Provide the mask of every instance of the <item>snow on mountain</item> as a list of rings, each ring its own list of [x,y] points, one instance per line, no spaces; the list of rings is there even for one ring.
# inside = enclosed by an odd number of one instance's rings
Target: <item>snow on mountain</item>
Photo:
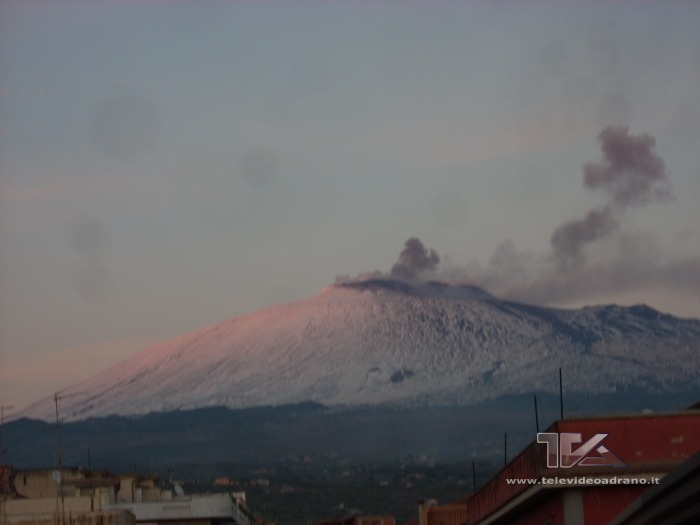
[[[329,405],[355,405],[393,403],[464,404],[508,394],[558,390],[558,368],[563,366],[566,390],[597,393],[633,385],[666,392],[678,385],[700,386],[700,320],[679,319],[644,306],[598,306],[569,311],[500,301],[480,288],[429,283],[416,287],[394,280],[372,280],[328,287],[310,298],[244,315],[146,349],[94,377],[62,391],[61,419],[74,420],[117,414],[130,415],[213,406],[244,407],[314,401]],[[49,420],[55,417],[53,398],[45,398],[15,416]]]

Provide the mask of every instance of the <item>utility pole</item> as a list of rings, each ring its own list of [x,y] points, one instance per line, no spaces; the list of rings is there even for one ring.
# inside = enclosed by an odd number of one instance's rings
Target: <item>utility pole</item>
[[[54,396],[55,406],[55,413],[56,419],[55,424],[56,442],[55,446],[56,450],[56,469],[54,477],[57,487],[57,499],[56,503],[57,522],[58,520],[59,511],[58,504],[58,497],[60,494],[61,506],[62,510],[61,515],[61,525],[64,523],[64,500],[62,484],[62,479],[61,468],[62,464],[60,430],[60,423],[58,407],[59,396],[57,391]]]
[[[560,408],[560,420],[564,421],[564,414],[563,393],[562,370],[562,369],[563,368],[559,367],[559,386]]]
[[[93,491],[92,482],[92,478],[91,455],[91,451],[89,446],[87,450],[88,460],[88,471],[90,492],[91,504],[91,511],[94,511],[94,497],[95,495]]]
[[[7,449],[4,442],[4,415],[5,411],[9,411],[13,409],[15,405],[1,405],[0,408],[0,463],[5,465],[6,461],[6,455]]]
[[[0,405],[0,465],[4,465],[7,463],[6,458],[7,447],[5,447],[4,438],[4,415],[5,411],[9,411],[13,409],[15,405]],[[6,519],[5,512],[6,514],[5,497],[3,494],[0,504],[2,505],[2,513],[1,511],[0,516],[2,519],[2,523],[5,523]]]
[[[62,457],[61,436],[59,412],[59,401],[62,400],[83,395],[85,393],[81,392],[70,394],[59,394],[57,391],[54,396],[56,423],[55,421],[56,433],[56,459],[57,463],[55,480],[57,484],[61,502],[61,525],[65,525],[65,505],[63,489],[63,477],[61,472],[62,464]],[[57,498],[57,515],[58,513],[58,496]]]

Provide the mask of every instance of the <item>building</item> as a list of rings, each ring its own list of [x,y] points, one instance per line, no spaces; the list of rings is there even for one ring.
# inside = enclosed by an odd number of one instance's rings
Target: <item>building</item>
[[[691,409],[677,413],[581,418],[556,422],[478,491],[446,506],[424,505],[419,506],[419,525],[534,524],[540,525],[575,524],[607,524],[654,486],[658,490],[662,479],[700,450],[700,411]]]
[[[133,525],[138,523],[180,525],[252,525],[253,517],[246,505],[244,493],[196,495],[186,495],[180,486],[175,484],[172,489],[163,490],[158,486],[156,477],[133,474],[127,474],[115,476],[105,472],[91,472],[81,469],[68,468],[32,470],[15,470],[8,466],[0,467],[1,511],[1,524],[64,525]]]
[[[350,516],[324,520],[314,522],[314,525],[395,525],[395,519],[390,516]]]
[[[660,485],[651,488],[645,492],[612,521],[610,525],[640,525],[650,523],[690,523],[695,524],[700,523],[700,453],[696,453],[693,457],[671,472],[661,481]]]

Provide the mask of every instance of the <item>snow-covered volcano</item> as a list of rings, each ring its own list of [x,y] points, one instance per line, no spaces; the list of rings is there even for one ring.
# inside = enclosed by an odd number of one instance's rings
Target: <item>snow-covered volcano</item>
[[[501,301],[479,288],[431,283],[416,287],[394,280],[374,280],[327,287],[316,296],[241,316],[146,349],[90,379],[65,390],[60,412],[67,421],[116,414],[125,415],[213,406],[244,407],[314,401],[329,405],[353,405],[395,403],[464,404],[502,395],[558,390],[558,367],[564,368],[566,390],[591,393],[609,391],[621,386],[635,386],[667,392],[679,385],[700,386],[700,321],[675,318],[644,306],[601,306],[572,310],[553,309]],[[55,417],[53,397],[39,401],[15,416],[50,420]]]

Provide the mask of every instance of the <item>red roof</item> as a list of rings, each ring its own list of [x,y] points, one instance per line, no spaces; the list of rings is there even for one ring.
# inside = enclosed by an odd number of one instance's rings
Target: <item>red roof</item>
[[[624,463],[625,467],[595,466],[576,466],[569,468],[547,468],[547,446],[542,443],[533,442],[476,493],[465,497],[457,503],[463,505],[464,513],[451,504],[448,514],[441,517],[445,524],[460,523],[475,523],[494,512],[532,486],[527,484],[508,484],[506,479],[531,479],[545,477],[571,477],[586,474],[597,475],[652,472],[667,472],[700,451],[700,411],[691,410],[677,413],[610,417],[596,417],[566,420],[554,423],[546,432],[555,433],[581,433],[581,442],[585,443],[597,434],[608,434],[600,443]]]

